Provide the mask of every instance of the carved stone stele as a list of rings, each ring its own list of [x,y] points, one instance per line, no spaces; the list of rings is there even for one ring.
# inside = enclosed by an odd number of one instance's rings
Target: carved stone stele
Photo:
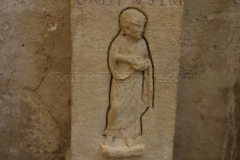
[[[149,48],[146,41],[143,36],[147,20],[145,14],[140,10],[133,8],[127,8],[121,12],[119,17],[120,29],[116,38],[114,38],[110,45],[108,56],[108,63],[111,74],[110,91],[109,96],[109,104],[110,104],[107,115],[107,124],[105,132],[106,136],[105,140],[101,145],[101,151],[103,156],[118,157],[124,157],[139,156],[143,154],[144,146],[143,144],[138,144],[136,139],[141,137],[142,133],[141,119],[143,115],[148,109],[153,107],[153,66]]]
[[[72,131],[71,140],[72,160],[103,160],[107,159],[152,160],[172,160],[176,106],[177,84],[174,80],[174,76],[178,76],[180,47],[180,39],[182,28],[182,11],[183,7],[179,5],[169,6],[165,6],[155,3],[149,4],[146,0],[139,3],[135,1],[125,0],[118,1],[114,1],[110,4],[104,1],[106,5],[100,5],[102,1],[93,0],[91,1],[72,0],[71,12],[72,42],[73,53],[72,62]],[[169,81],[165,80],[170,77]]]

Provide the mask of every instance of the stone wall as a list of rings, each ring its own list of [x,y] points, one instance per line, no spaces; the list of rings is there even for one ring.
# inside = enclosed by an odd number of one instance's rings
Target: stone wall
[[[2,0],[0,6],[0,103],[0,159],[5,160],[41,160],[48,159],[57,160],[64,159],[65,152],[70,142],[70,83],[58,77],[62,75],[69,75],[71,71],[71,54],[70,21],[70,2],[66,0]]]
[[[182,46],[182,51],[180,61],[180,75],[191,75],[191,83],[179,83],[178,92],[178,102],[177,119],[175,141],[174,160],[236,160],[240,159],[239,146],[240,123],[239,84],[239,79],[240,37],[240,1],[228,0],[202,0],[200,1],[186,0],[185,3]]]
[[[70,106],[71,98],[69,77],[71,70],[70,2],[66,0],[2,0],[0,7],[0,121],[0,158],[6,160],[38,160],[51,159],[59,160],[64,159],[64,155],[70,141]],[[182,49],[180,60],[180,75],[190,75],[192,80],[183,80],[179,83],[177,119],[175,139],[174,160],[240,160],[239,145],[239,128],[240,84],[238,79],[239,71],[240,41],[240,0],[185,0]]]

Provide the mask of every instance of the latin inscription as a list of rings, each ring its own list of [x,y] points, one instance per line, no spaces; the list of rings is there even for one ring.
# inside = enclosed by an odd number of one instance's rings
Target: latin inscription
[[[157,6],[181,6],[185,3],[184,2],[183,0],[132,0],[133,4],[140,5]],[[103,6],[115,6],[113,5],[121,6],[123,2],[123,0],[77,0],[75,1],[79,4],[78,5],[82,6],[86,4],[96,5]]]

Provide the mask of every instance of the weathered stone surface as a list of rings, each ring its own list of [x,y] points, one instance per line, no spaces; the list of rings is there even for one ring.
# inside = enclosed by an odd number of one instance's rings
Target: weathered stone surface
[[[104,145],[101,144],[100,149],[101,154],[103,157],[110,158],[108,157],[117,158],[129,158],[142,156],[144,153],[144,145],[141,144],[137,145],[134,146],[129,148],[128,146],[122,146],[112,147]]]
[[[65,160],[71,160],[72,159],[71,156],[72,158],[71,151],[71,147],[69,147],[66,153]]]
[[[18,160],[38,160],[53,159],[57,160],[64,159],[66,150],[69,145],[70,135],[70,83],[60,83],[59,79],[48,76],[52,72],[60,72],[64,75],[70,75],[71,54],[70,23],[70,3],[66,0],[61,0],[57,1],[53,0],[2,0],[0,7],[0,89],[0,159],[9,160],[17,159]]]
[[[239,144],[240,123],[239,118],[239,76],[240,70],[239,66],[240,46],[240,10],[239,1],[215,0],[205,0],[197,1],[185,0],[182,50],[180,60],[180,75],[191,75],[191,83],[179,83],[178,90],[178,101],[177,120],[175,141],[174,154],[174,160],[236,160],[240,159]]]
[[[39,160],[50,159],[63,160],[65,152],[69,144],[70,132],[70,67],[71,63],[70,30],[70,6],[68,0],[2,0],[0,7],[0,113],[0,159],[9,160]],[[239,83],[238,79],[239,71],[239,4],[240,0],[185,0],[182,51],[180,59],[180,75],[186,79],[180,79],[178,97],[178,109],[174,153],[174,160],[239,160],[239,99]],[[110,38],[106,38],[107,42],[103,46],[104,51],[118,29],[117,25],[106,25],[111,33]],[[173,64],[170,60],[172,52],[165,52],[164,56],[158,59],[168,59],[168,64],[160,64],[168,75],[167,68]],[[156,28],[157,32],[169,31],[169,23],[164,23],[168,27]],[[155,42],[154,36],[146,40],[161,44],[167,38],[163,36],[161,41]],[[166,8],[170,8],[169,0],[163,0]],[[157,97],[164,100],[165,91]],[[55,72],[53,79],[48,76],[50,72]],[[151,0],[141,0],[146,4],[151,4]],[[101,43],[102,39],[97,42],[92,39],[93,44]],[[161,4],[161,0],[155,0],[157,4]],[[163,13],[159,6],[159,16]],[[176,9],[171,9],[173,16]],[[117,27],[112,32],[111,27]],[[107,63],[105,58],[102,63]],[[154,54],[156,59],[158,52]],[[84,143],[78,146],[82,148]],[[78,0],[79,4],[84,1]],[[142,9],[147,8],[144,4]],[[82,22],[88,19],[84,18]],[[105,121],[104,117],[101,122]]]
[[[180,42],[182,22],[182,5],[179,1],[162,5],[158,2],[152,4],[151,1],[137,2],[139,1],[115,1],[111,4],[94,1],[78,1],[72,0],[72,37],[73,51],[72,82],[72,138],[71,142],[72,148],[72,159],[75,160],[101,159],[118,157],[124,159],[127,157],[138,160],[142,159],[157,160],[161,159],[170,160],[172,159],[176,104],[177,85],[179,66]],[[128,120],[120,117],[127,114],[119,113],[119,108],[123,107],[122,101],[128,100],[129,107],[132,107],[132,102],[136,100],[142,88],[145,84],[141,82],[139,86],[127,83],[128,88],[121,88],[124,81],[133,73],[138,74],[137,70],[143,67],[134,67],[132,58],[116,57],[117,53],[122,54],[132,54],[137,50],[139,55],[142,52],[148,54],[148,49],[144,48],[145,42],[148,44],[150,53],[152,57],[154,73],[154,108],[150,106],[146,113],[142,112],[142,134],[136,142],[138,144],[131,146],[129,141],[132,137],[132,133],[127,128],[133,126],[133,124],[125,120],[132,121],[130,115]],[[134,7],[140,9],[147,17],[147,24],[145,28],[144,39],[140,35],[130,34],[130,32],[118,32],[122,25],[119,26],[119,15],[126,7]],[[127,68],[126,64],[120,64],[120,61],[126,62],[134,68],[132,72],[127,72],[126,75],[119,74],[119,86],[114,80],[118,79],[115,75],[111,59],[112,54],[114,54],[119,66]],[[135,39],[142,41],[126,41],[129,35],[139,37]],[[114,130],[119,121],[126,125],[126,128],[118,128]],[[115,137],[109,142],[105,142],[105,138],[110,136]],[[135,24],[135,18],[139,16],[137,15],[128,21]],[[141,70],[147,74],[150,67]],[[109,131],[109,126],[112,121],[114,122]],[[117,88],[123,89],[123,93],[116,89]],[[126,98],[118,98],[125,94]],[[139,63],[143,64],[141,57]],[[130,25],[127,30],[132,30]],[[122,73],[119,68],[117,72]],[[141,17],[136,22],[140,22]],[[136,25],[141,28],[141,24]],[[131,94],[127,91],[131,89]],[[113,111],[113,101],[115,106]],[[133,117],[135,113],[131,111]],[[142,152],[144,144],[144,154]],[[110,79],[111,74],[114,76]],[[140,117],[136,121],[140,121]],[[138,124],[134,122],[134,126]]]

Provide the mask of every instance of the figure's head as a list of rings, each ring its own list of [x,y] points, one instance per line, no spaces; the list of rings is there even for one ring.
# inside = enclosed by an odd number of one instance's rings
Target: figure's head
[[[123,33],[131,37],[132,38],[136,39],[140,39],[142,37],[144,30],[145,25],[147,20],[145,15],[141,12],[136,9],[126,9],[125,12],[124,10],[120,16],[120,26]]]

